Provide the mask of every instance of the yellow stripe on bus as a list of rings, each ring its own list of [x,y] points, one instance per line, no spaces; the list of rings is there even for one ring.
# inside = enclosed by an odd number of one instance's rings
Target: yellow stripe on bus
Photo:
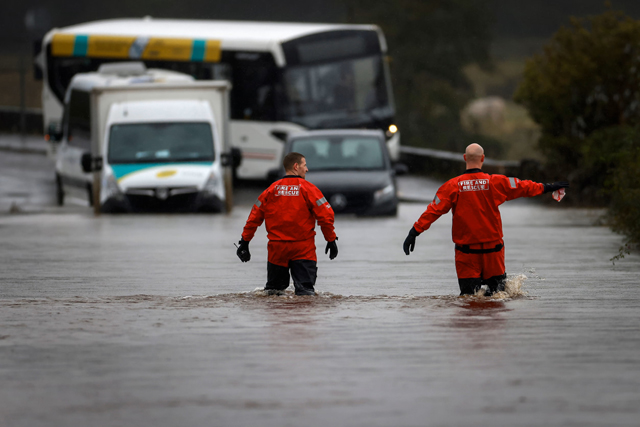
[[[115,36],[89,36],[88,43],[87,57],[116,58],[129,58],[130,54],[130,49],[137,37]]]
[[[75,38],[75,35],[67,34],[54,34],[51,43],[51,51],[53,56],[72,56],[73,54]]]
[[[192,44],[194,40],[188,39],[172,39],[150,38],[148,43],[142,55],[142,59],[157,60],[172,60],[187,61],[191,60]]]
[[[218,40],[206,40],[206,46],[204,60],[206,62],[219,62],[221,58],[221,42]]]
[[[87,36],[67,34],[55,34],[51,42],[52,56],[77,56],[84,57],[159,60],[168,60],[206,62],[219,62],[221,58],[221,42],[217,40],[201,40],[170,38],[155,38],[128,36],[111,36],[93,35]]]

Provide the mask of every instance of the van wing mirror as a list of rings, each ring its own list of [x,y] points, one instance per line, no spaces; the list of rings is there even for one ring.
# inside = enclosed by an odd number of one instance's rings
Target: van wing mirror
[[[102,157],[92,157],[90,153],[84,153],[81,158],[81,164],[83,172],[88,173],[95,171],[102,171]]]
[[[235,168],[239,167],[242,161],[242,153],[240,149],[235,147],[233,147],[232,149],[231,147],[232,164],[233,168]]]
[[[397,175],[400,176],[400,175],[404,175],[408,174],[409,170],[407,165],[403,163],[395,163],[393,168],[396,176]]]
[[[235,169],[240,166],[242,159],[242,154],[240,148],[232,147],[229,153],[222,153],[221,158],[221,162],[222,166],[230,166]]]

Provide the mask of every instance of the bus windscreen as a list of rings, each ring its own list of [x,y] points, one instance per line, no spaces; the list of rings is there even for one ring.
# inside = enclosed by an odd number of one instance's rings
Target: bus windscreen
[[[311,128],[354,127],[368,124],[393,115],[393,111],[388,93],[381,56],[372,56],[357,59],[291,67],[284,72],[284,80],[286,101],[282,107],[284,119]]]

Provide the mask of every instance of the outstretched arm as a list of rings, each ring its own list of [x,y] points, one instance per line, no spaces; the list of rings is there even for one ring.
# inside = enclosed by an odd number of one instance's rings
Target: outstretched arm
[[[518,178],[512,177],[508,177],[501,175],[494,175],[491,177],[492,183],[497,189],[499,194],[502,194],[500,203],[522,197],[533,197],[542,194],[544,190],[544,184],[543,184],[528,180],[521,180]]]
[[[498,188],[499,193],[502,193],[505,201],[511,200],[522,197],[531,197],[540,195],[544,193],[557,191],[563,188],[569,188],[569,182],[556,182],[549,184],[544,184],[535,182],[528,180],[523,180],[513,177],[508,177],[500,175],[494,175],[492,178],[492,183],[495,182],[496,188]]]

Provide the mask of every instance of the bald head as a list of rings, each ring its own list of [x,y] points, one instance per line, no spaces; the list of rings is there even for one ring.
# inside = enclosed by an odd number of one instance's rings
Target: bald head
[[[467,165],[467,169],[481,168],[484,161],[484,151],[482,147],[476,143],[468,145],[465,151],[464,158]]]

